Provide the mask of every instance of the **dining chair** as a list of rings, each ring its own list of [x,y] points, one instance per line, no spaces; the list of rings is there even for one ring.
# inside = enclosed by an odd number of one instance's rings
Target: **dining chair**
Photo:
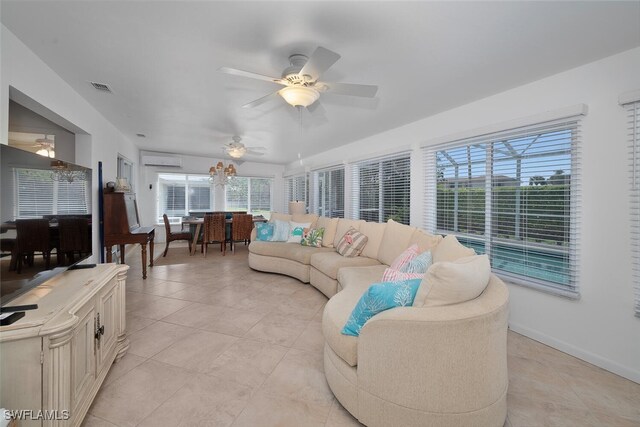
[[[27,265],[33,265],[35,252],[40,252],[45,261],[47,271],[50,267],[50,262],[51,246],[50,239],[49,220],[45,219],[18,219],[16,222],[16,270],[19,275],[21,272],[22,266],[26,259]]]
[[[253,215],[249,214],[242,214],[234,213],[232,217],[231,230],[232,235],[230,240],[232,252],[235,254],[235,243],[238,241],[244,241],[245,245],[250,242],[251,234],[253,227]]]
[[[167,215],[163,213],[163,220],[165,228],[166,236],[166,244],[164,252],[162,257],[166,257],[169,247],[170,242],[175,241],[184,240],[188,241],[189,254],[191,252],[192,236],[190,232],[188,231],[172,232],[169,220]]]
[[[59,239],[58,250],[58,264],[69,265],[74,263],[76,253],[81,257],[86,254],[90,254],[92,250],[91,245],[91,232],[88,218],[58,218]]]
[[[209,242],[210,243],[214,243],[219,242],[221,245],[221,250],[223,253],[223,257],[226,253],[226,234],[225,232],[226,222],[224,214],[206,214],[204,218],[204,227],[202,245],[204,256],[206,257]]]

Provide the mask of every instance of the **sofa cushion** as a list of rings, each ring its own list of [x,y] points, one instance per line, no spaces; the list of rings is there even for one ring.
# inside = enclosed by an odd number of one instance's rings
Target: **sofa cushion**
[[[425,274],[423,273],[409,273],[394,269],[390,268],[386,268],[383,274],[381,281],[385,282],[392,281],[397,281],[415,279],[423,279]]]
[[[359,231],[351,227],[342,237],[337,245],[336,250],[339,254],[345,257],[356,257],[360,255],[364,249],[368,241],[368,237]]]
[[[329,248],[320,248],[304,246],[299,244],[283,242],[272,242],[252,241],[249,248],[250,252],[259,255],[283,258],[299,262],[306,265],[310,265],[310,259],[312,255],[325,251],[334,251]]]
[[[302,223],[310,223],[310,228],[315,228],[319,217],[315,214],[293,214],[291,220],[295,222]]]
[[[417,228],[398,223],[390,219],[387,223],[378,254],[378,260],[384,264],[391,265],[396,258],[408,247],[413,233],[414,233]]]
[[[471,300],[479,296],[487,286],[491,275],[490,263],[487,255],[475,255],[462,258],[452,262],[442,262],[434,263],[427,271],[414,301],[414,306],[430,307],[456,304]]]
[[[334,240],[336,236],[336,232],[339,218],[319,217],[317,221],[317,228],[324,228],[325,232],[323,238],[323,247],[334,247]]]
[[[420,229],[416,229],[412,235],[409,244],[417,244],[420,252],[431,250],[441,242],[443,238],[441,235],[433,235],[426,232]]]
[[[336,247],[341,239],[347,231],[351,228],[358,230],[360,230],[360,226],[366,221],[362,220],[351,220],[339,218],[337,223],[336,232],[333,242],[333,246]]]
[[[369,285],[373,283],[381,281],[383,273],[386,268],[386,265],[380,264],[380,265],[361,267],[344,267],[339,270],[337,279],[343,289],[354,284],[358,284]]]
[[[379,262],[375,259],[364,257],[344,257],[333,250],[329,252],[323,252],[315,254],[311,257],[311,265],[324,274],[332,279],[336,280],[337,278],[338,270],[344,267],[361,267],[375,265],[379,265]]]
[[[359,231],[368,237],[368,241],[361,255],[371,258],[378,258],[378,253],[382,240],[386,226],[386,223],[369,222],[364,222],[360,227]]]
[[[277,212],[271,212],[270,219],[269,221],[272,222],[275,220],[287,221],[287,222],[292,220],[292,215],[279,213]]]
[[[357,366],[357,352],[358,338],[353,336],[343,335],[341,331],[362,295],[366,292],[370,285],[365,283],[356,284],[354,283],[332,297],[326,304],[323,315],[322,328],[326,343],[338,356],[351,366]]]
[[[394,308],[412,306],[417,291],[422,279],[411,279],[400,281],[373,283],[362,296],[353,310],[341,332],[342,334],[354,336],[359,336],[362,328],[366,323],[370,319],[380,312]]]
[[[454,235],[448,235],[440,242],[439,242],[432,252],[434,263],[443,262],[449,262],[454,261],[460,258],[471,256],[476,254],[474,250],[466,247],[460,243]]]

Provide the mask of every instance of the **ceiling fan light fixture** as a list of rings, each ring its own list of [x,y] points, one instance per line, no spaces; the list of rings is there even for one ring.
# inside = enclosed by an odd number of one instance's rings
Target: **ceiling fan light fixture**
[[[282,89],[278,92],[289,105],[296,107],[298,106],[307,107],[317,101],[320,95],[320,94],[316,89],[306,86],[289,86]]]
[[[238,159],[242,157],[246,154],[246,148],[244,147],[230,147],[227,152],[229,156],[233,158]]]

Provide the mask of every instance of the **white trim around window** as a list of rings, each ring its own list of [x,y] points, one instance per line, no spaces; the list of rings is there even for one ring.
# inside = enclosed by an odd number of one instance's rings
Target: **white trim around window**
[[[631,231],[630,229],[632,263],[634,296],[634,311],[636,316],[640,318],[640,91],[634,91],[635,96],[627,96],[623,98],[628,101],[623,105],[627,113],[627,125],[626,130],[629,148],[630,182],[630,215]]]

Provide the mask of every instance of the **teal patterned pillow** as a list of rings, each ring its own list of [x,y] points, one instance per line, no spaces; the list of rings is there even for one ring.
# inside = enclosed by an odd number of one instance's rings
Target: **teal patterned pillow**
[[[274,233],[274,224],[270,223],[256,223],[256,239],[259,241],[271,241],[273,237]]]
[[[428,268],[432,265],[433,261],[432,255],[430,251],[425,251],[414,258],[409,262],[399,269],[400,271],[406,273],[410,273],[425,274]]]
[[[377,314],[381,312],[392,308],[404,306],[412,306],[414,300],[422,279],[413,279],[396,282],[385,282],[372,284],[361,298],[351,314],[341,333],[345,335],[355,336],[359,336],[361,329],[367,321]]]
[[[321,247],[323,239],[325,228],[317,228],[315,229],[306,229],[302,236],[301,245],[306,246],[317,247]]]

